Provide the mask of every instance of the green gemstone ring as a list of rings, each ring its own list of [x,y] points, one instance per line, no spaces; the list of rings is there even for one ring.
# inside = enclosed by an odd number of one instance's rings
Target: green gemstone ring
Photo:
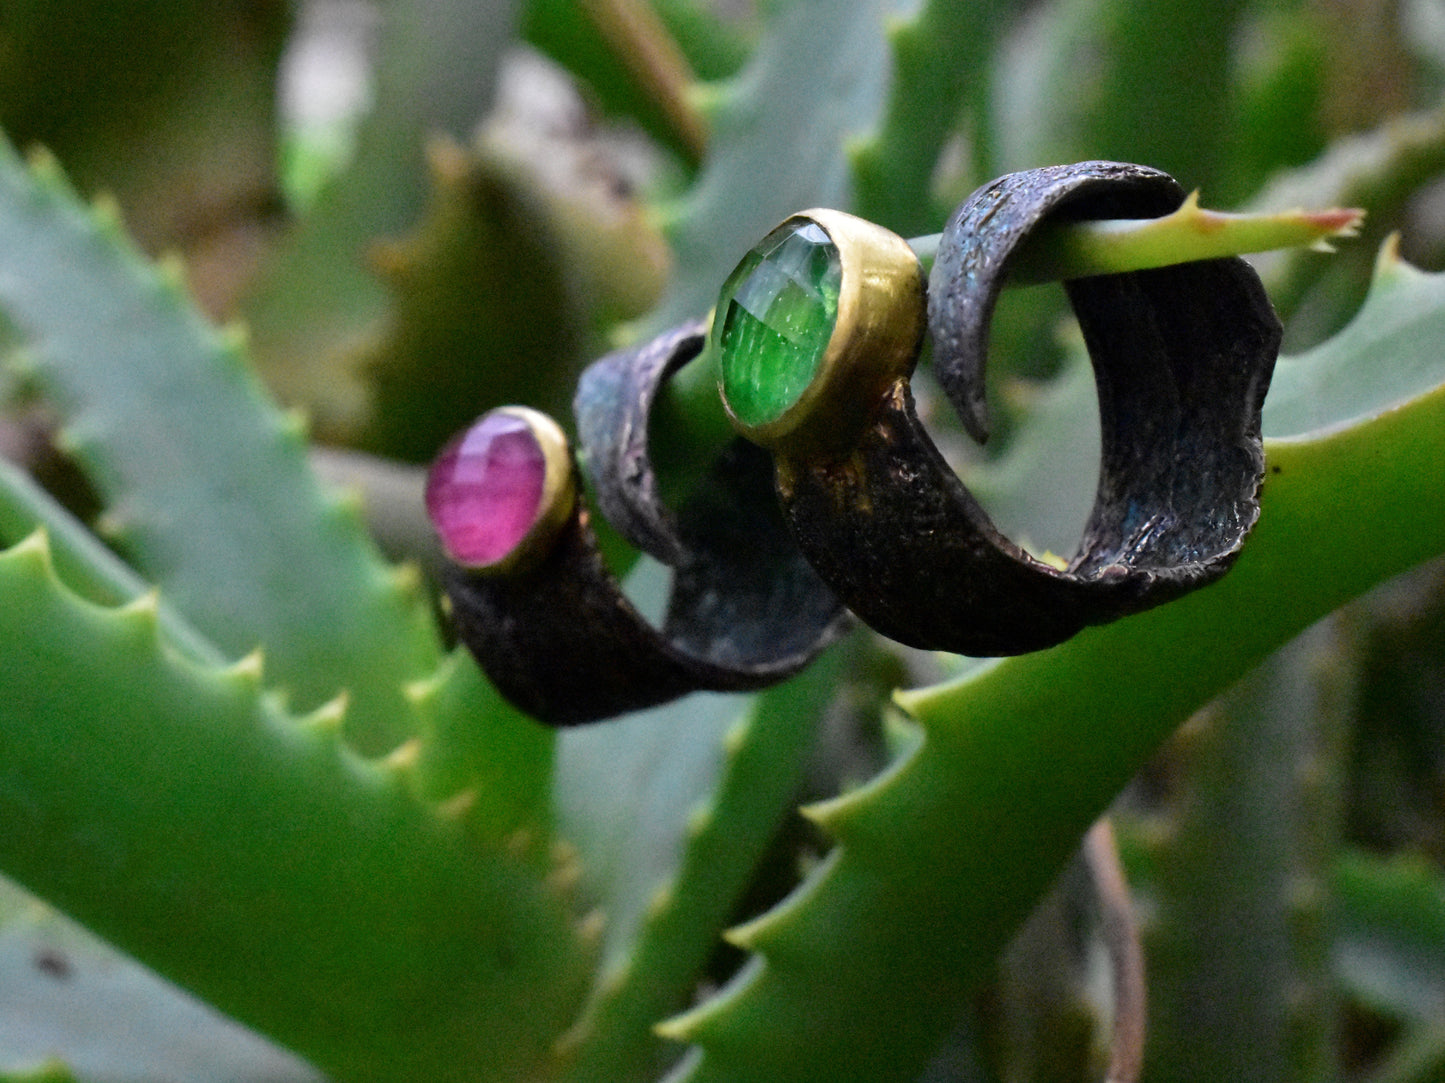
[[[877,631],[910,646],[977,656],[1017,654],[1056,645],[1086,627],[1150,608],[1214,581],[1229,568],[1258,516],[1262,475],[1261,411],[1282,331],[1256,274],[1241,258],[1217,259],[1134,272],[1093,276],[1064,283],[1095,369],[1101,424],[1101,466],[1095,504],[1078,551],[1064,568],[1034,556],[1003,535],[946,461],[915,414],[907,371],[858,361],[830,373],[826,358],[852,348],[834,340],[844,333],[849,244],[830,228],[844,265],[837,324],[814,382],[797,398],[797,410],[823,381],[829,404],[854,396],[844,409],[850,445],[773,439],[777,485],[785,517],[801,550],[840,600]],[[1014,173],[981,187],[955,211],[944,230],[929,281],[927,306],[934,375],[970,433],[985,435],[984,376],[990,318],[1013,254],[1033,230],[1052,220],[1161,217],[1181,205],[1185,192],[1167,173],[1124,163],[1086,162]],[[819,405],[805,423],[826,426],[838,407]],[[854,313],[845,324],[861,339],[870,318]],[[894,372],[893,381],[880,389],[875,374]]]
[[[902,238],[879,226],[843,212],[816,208],[791,216],[745,256],[722,288],[709,337],[718,361],[720,394],[735,428],[750,440],[773,450],[836,449],[850,444],[870,418],[871,403],[899,378],[911,375],[922,339],[926,317],[924,279],[917,257]]]

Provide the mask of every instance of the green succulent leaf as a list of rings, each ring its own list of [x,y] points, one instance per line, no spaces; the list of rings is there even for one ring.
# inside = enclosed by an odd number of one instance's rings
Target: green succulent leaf
[[[676,1077],[694,1083],[719,1081],[904,1080],[916,1073],[1088,826],[1171,730],[1317,619],[1377,583],[1445,550],[1445,514],[1438,477],[1418,466],[1445,456],[1445,387],[1437,386],[1401,405],[1310,436],[1269,442],[1261,524],[1231,573],[1220,583],[1157,610],[1083,633],[1058,648],[980,666],[952,683],[899,695],[923,733],[915,749],[873,783],[810,811],[838,843],[828,860],[781,906],[731,935],[758,958],[712,1001],[664,1025],[665,1034],[694,1043],[700,1051]],[[1385,356],[1367,355],[1374,372],[1360,378],[1360,393],[1386,363],[1410,368],[1416,355],[1434,358],[1434,382],[1445,380],[1445,362],[1429,317],[1445,304],[1445,276],[1430,275],[1431,297]],[[1357,320],[1362,337],[1381,333],[1378,304]],[[1406,278],[1385,276],[1379,290],[1386,296]],[[1355,355],[1351,370],[1363,369],[1367,358]]]
[[[944,217],[934,198],[935,176],[943,149],[960,125],[983,127],[990,74],[988,60],[1020,5],[1016,0],[987,0],[970,3],[929,0],[910,18],[901,18],[890,27],[893,72],[886,110],[877,131],[855,145],[853,152],[855,212],[905,236],[936,231]]]
[[[1338,1075],[1335,1038],[1342,1023],[1334,979],[1331,874],[1341,835],[1344,781],[1341,767],[1357,674],[1339,621],[1324,621],[1282,649],[1189,721],[1167,746],[1163,807],[1152,809],[1136,834],[1147,853],[1144,872],[1131,883],[1146,919],[1143,944],[1150,971],[1147,1077],[1160,1083],[1247,1077],[1265,1083],[1312,1083]],[[1123,833],[1134,815],[1127,811],[1112,817]]]
[[[418,732],[417,777],[422,794],[429,800],[455,802],[475,831],[502,840],[520,830],[545,830],[552,820],[551,808],[557,732],[522,714],[496,691],[464,648],[456,648],[430,678],[411,684],[406,691],[415,713]]]
[[[593,1001],[567,1039],[575,1045],[565,1080],[654,1080],[671,1053],[653,1033],[653,1023],[685,1004],[702,967],[801,781],[803,759],[842,672],[841,650],[834,650],[792,681],[756,697],[701,697],[586,732],[563,742],[561,769],[565,787],[563,826],[582,833],[585,867],[608,878],[604,885],[585,875],[583,883],[604,896],[611,918]],[[598,800],[608,793],[616,803],[602,819]]]
[[[786,5],[773,14],[769,32],[745,68],[735,78],[708,88],[704,104],[714,130],[709,153],[696,181],[674,211],[670,229],[679,269],[663,302],[646,323],[655,331],[704,314],[714,305],[717,291],[744,253],[789,214],[811,206],[846,207],[850,202],[845,140],[867,130],[879,115],[888,86],[888,57],[883,15],[903,5],[897,0],[814,0]]]
[[[591,968],[595,934],[576,921],[565,878],[551,876],[553,858],[541,836],[525,833],[504,844],[476,836],[456,810],[419,800],[413,758],[402,752],[383,762],[360,760],[340,739],[345,707],[340,701],[302,718],[292,717],[262,686],[258,656],[224,669],[199,664],[174,653],[163,640],[153,595],[121,609],[99,608],[67,591],[55,576],[43,534],[0,554],[0,673],[7,693],[0,705],[0,868],[133,956],[340,1078],[464,1080],[544,1076],[552,1069],[555,1038],[577,1013]]]
[[[1335,960],[1344,987],[1357,999],[1388,1017],[1424,1024],[1437,1023],[1445,1006],[1445,882],[1438,868],[1419,856],[1403,855],[1387,859],[1361,852],[1348,852],[1337,861],[1332,884],[1338,900],[1340,933]]]
[[[1262,418],[1267,436],[1296,436],[1337,426],[1390,409],[1428,390],[1440,380],[1439,347],[1445,340],[1445,307],[1442,302],[1441,276],[1422,272],[1399,259],[1397,243],[1392,239],[1380,252],[1372,285],[1356,317],[1336,335],[1303,355],[1280,358]]]
[[[680,126],[670,96],[685,97],[691,86],[669,86],[661,91],[646,76],[657,72],[656,56],[676,50],[685,67],[700,80],[719,80],[734,74],[745,60],[749,50],[746,19],[725,16],[697,0],[529,0],[524,6],[522,33],[528,42],[565,66],[570,73],[586,82],[607,115],[625,116],[637,122],[685,161],[694,161],[700,150],[686,127]],[[632,27],[632,40],[611,39],[600,30],[602,23]],[[636,8],[644,9],[643,21],[633,15]],[[667,36],[660,42],[655,35],[659,29]],[[655,8],[656,20],[646,17]],[[611,15],[598,18],[599,9]]]
[[[87,1083],[77,1079],[63,1063],[53,1058],[48,1058],[33,1067],[9,1069],[0,1069],[0,1083]]]
[[[995,160],[985,163],[984,176],[1056,162],[1097,158],[1149,163],[1229,201],[1239,197],[1228,189],[1230,159],[1228,140],[1237,106],[1231,84],[1241,23],[1250,6],[1243,0],[1209,3],[1198,0],[1059,0],[1026,21],[1004,51],[992,97],[991,147]],[[1176,78],[1185,69],[1191,78]]]
[[[223,1079],[231,1083],[323,1083],[315,1070],[166,981],[11,884],[0,883],[0,1065],[52,1066],[25,1073],[0,1071],[0,1080],[75,1080],[79,1083],[124,1083],[137,1080],[197,1083],[204,1079]]]
[[[503,52],[510,42],[516,4],[511,0],[472,4],[441,4],[411,0],[387,0],[373,83],[373,106],[356,132],[356,151],[346,170],[326,186],[303,219],[294,224],[245,303],[245,315],[253,330],[258,365],[283,401],[310,409],[322,431],[348,433],[365,413],[368,388],[357,367],[375,324],[388,315],[387,291],[366,263],[371,245],[409,230],[423,209],[426,197],[425,140],[437,133],[461,140],[487,111]]]
[[[173,274],[154,268],[129,244],[113,217],[77,202],[52,160],[43,157],[29,170],[6,144],[0,143],[0,308],[24,337],[26,348],[13,354],[62,415],[61,437],[109,503],[104,524],[145,578],[160,586],[194,626],[231,658],[265,645],[272,680],[307,709],[345,690],[352,700],[351,733],[370,752],[391,747],[408,734],[402,685],[433,670],[440,657],[435,629],[410,576],[385,568],[362,529],[355,509],[323,491],[309,469],[299,427],[273,408],[248,367],[240,340],[216,332],[198,315]]]

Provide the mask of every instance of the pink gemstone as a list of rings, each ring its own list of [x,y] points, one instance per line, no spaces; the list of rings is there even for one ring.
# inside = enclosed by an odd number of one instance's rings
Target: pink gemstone
[[[509,555],[537,521],[546,471],[545,455],[525,420],[508,413],[493,410],[443,448],[429,470],[425,496],[428,513],[450,557],[468,567],[494,564]]]

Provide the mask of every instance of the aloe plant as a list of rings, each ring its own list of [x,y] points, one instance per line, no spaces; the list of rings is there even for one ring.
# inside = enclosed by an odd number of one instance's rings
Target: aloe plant
[[[979,1005],[1007,947],[1098,817],[1140,776],[1121,818],[1125,856],[1147,907],[1145,938],[1157,1008],[1143,1078],[1183,1077],[1204,1062],[1262,1079],[1425,1078],[1443,1060],[1437,1006],[1445,988],[1438,808],[1382,800],[1407,769],[1355,751],[1399,619],[1384,602],[1357,604],[1298,646],[1297,636],[1445,547],[1445,276],[1427,270],[1443,241],[1417,195],[1445,165],[1445,120],[1436,99],[1445,52],[1423,17],[1388,34],[1352,36],[1315,6],[1275,1],[1051,0],[1043,5],[780,0],[742,18],[699,0],[474,5],[387,0],[370,113],[359,118],[353,154],[278,228],[274,82],[287,21],[269,7],[240,64],[218,64],[219,14],[190,12],[209,34],[187,49],[168,5],[75,8],[89,41],[123,43],[71,101],[37,92],[75,67],[43,4],[0,21],[0,123],[24,152],[0,144],[0,429],[19,462],[0,469],[0,918],[0,1079],[877,1081],[1006,1078],[1061,1034],[998,1025]],[[709,695],[559,734],[518,713],[448,641],[420,504],[421,464],[468,417],[518,395],[561,415],[585,357],[707,311],[734,262],[781,219],[806,206],[844,207],[909,235],[935,232],[958,197],[1004,170],[1104,155],[1156,165],[1244,210],[1364,205],[1364,234],[1332,255],[1297,250],[1259,258],[1288,337],[1265,409],[1267,471],[1259,527],[1218,585],[1039,652],[990,663],[920,655],[861,632],[777,689],[750,696]],[[1000,525],[1038,551],[1069,552],[1091,500],[1099,444],[1087,360],[1053,291],[1012,290],[994,320],[995,434],[985,453],[940,415],[927,418]],[[641,175],[589,128],[537,149],[495,115],[478,132],[506,49],[529,40],[584,83],[596,114],[651,133]],[[691,378],[656,422],[678,478],[717,438],[722,415],[708,379]],[[1202,218],[1135,251],[1143,266],[1261,247]],[[230,214],[206,218],[177,177],[228,178],[221,100],[248,137]],[[1029,272],[1042,280],[1111,267],[1108,235],[1040,247]],[[1185,1004],[1208,967],[1222,1000],[1252,1027],[1202,1029]],[[253,275],[206,275],[207,255],[244,232],[260,252]],[[1361,99],[1362,50],[1399,73],[1390,95]],[[644,561],[629,586],[645,609],[666,586]],[[163,156],[115,153],[117,117]],[[1437,751],[1427,712],[1399,747]],[[1210,74],[1206,92],[1173,76],[1183,55]],[[1394,590],[1432,614],[1429,576]],[[619,567],[636,557],[605,538]]]

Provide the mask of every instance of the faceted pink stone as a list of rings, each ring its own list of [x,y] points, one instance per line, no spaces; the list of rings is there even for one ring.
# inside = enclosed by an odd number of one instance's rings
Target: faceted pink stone
[[[428,513],[449,555],[461,565],[478,566],[493,564],[509,555],[537,521],[546,471],[545,455],[525,420],[508,413],[493,410],[443,448],[429,470],[425,496]]]

